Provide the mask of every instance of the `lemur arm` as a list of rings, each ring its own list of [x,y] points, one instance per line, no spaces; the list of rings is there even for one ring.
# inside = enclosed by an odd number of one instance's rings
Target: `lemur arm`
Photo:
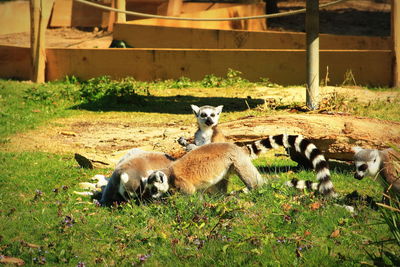
[[[198,145],[194,144],[189,144],[187,140],[184,137],[180,137],[177,141],[180,145],[184,147],[185,151],[189,152],[190,151],[194,149],[198,148]]]

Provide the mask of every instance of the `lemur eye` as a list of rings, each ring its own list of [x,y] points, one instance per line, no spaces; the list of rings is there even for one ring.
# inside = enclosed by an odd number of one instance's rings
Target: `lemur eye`
[[[360,171],[364,171],[368,168],[367,164],[362,164],[362,165],[358,167],[359,172]]]
[[[215,117],[215,114],[213,113],[212,112],[211,117]]]
[[[375,163],[376,161],[376,157],[373,162]]]
[[[158,191],[157,187],[153,186],[150,191],[151,193],[152,194],[156,194]]]
[[[203,118],[207,117],[207,114],[206,113],[202,113],[199,115]]]

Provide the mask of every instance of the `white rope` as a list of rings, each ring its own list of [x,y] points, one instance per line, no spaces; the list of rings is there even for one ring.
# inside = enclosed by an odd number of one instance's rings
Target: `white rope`
[[[150,18],[164,19],[171,20],[197,21],[229,21],[242,20],[259,19],[263,19],[280,17],[294,15],[304,13],[306,12],[306,9],[302,9],[298,10],[279,13],[270,14],[254,16],[239,17],[227,18],[193,18],[177,17],[157,15],[142,13],[138,12],[121,10],[114,8],[109,7],[99,4],[95,3],[85,0],[75,0],[75,1],[91,6],[105,10],[127,14],[141,17]],[[348,0],[338,0],[328,3],[319,5],[319,9],[323,8],[347,1]]]

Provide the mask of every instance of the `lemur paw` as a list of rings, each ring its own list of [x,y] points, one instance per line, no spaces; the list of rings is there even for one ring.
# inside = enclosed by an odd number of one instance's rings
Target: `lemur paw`
[[[187,140],[183,137],[180,137],[177,141],[181,146],[186,147],[188,144]]]
[[[188,152],[197,148],[198,147],[194,144],[188,144],[185,148],[186,152]]]

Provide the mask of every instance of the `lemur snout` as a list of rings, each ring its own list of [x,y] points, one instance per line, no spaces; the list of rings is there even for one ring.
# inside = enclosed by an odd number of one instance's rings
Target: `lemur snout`
[[[207,126],[211,126],[213,124],[213,120],[212,119],[208,117],[205,122],[205,123]]]
[[[357,173],[355,173],[354,176],[355,179],[362,180],[364,177],[360,175]]]

